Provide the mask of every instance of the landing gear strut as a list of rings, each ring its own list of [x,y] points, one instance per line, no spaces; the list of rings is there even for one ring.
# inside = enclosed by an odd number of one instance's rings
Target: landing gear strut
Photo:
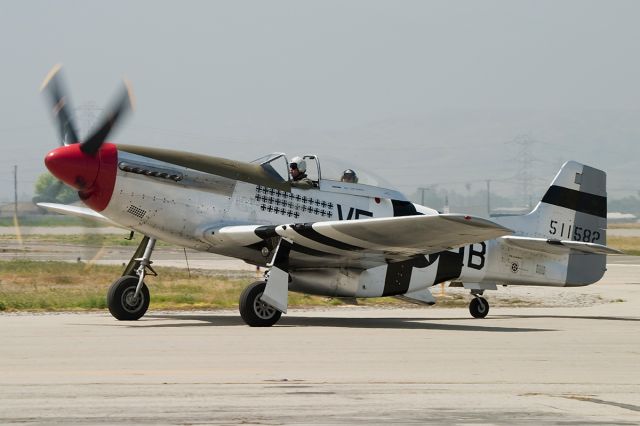
[[[469,310],[471,314],[474,318],[482,318],[486,317],[489,311],[489,303],[485,298],[481,297],[483,290],[475,291],[477,290],[472,290],[471,294],[474,296],[469,305]]]
[[[131,260],[125,269],[123,276],[118,279],[111,285],[107,294],[107,302],[110,313],[118,320],[130,321],[137,320],[145,314],[148,308],[150,300],[150,294],[146,285],[143,280],[147,274],[157,275],[151,266],[152,263],[150,258],[154,248],[156,240],[153,238],[145,237],[142,241]]]

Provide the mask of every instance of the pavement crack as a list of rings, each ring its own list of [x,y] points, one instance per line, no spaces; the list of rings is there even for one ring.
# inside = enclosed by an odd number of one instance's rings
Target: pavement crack
[[[588,402],[605,405],[613,406],[631,411],[640,412],[640,407],[632,404],[619,403],[614,401],[608,401],[600,399],[590,397],[574,395],[562,395],[561,398],[583,401]]]

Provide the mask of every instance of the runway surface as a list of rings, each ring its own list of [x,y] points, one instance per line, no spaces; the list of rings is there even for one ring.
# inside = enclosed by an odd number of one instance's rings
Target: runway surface
[[[560,297],[565,292],[581,292],[601,302],[581,307],[527,308],[494,308],[486,320],[471,319],[466,309],[377,309],[352,307],[323,310],[291,310],[277,326],[265,329],[245,327],[236,312],[150,313],[138,322],[117,322],[107,313],[77,314],[0,314],[0,424],[387,424],[394,423],[478,425],[639,424],[640,418],[640,267],[636,261],[610,265],[605,280],[594,286],[570,289],[539,289],[548,297]]]
[[[36,242],[32,241],[21,245],[16,241],[0,242],[0,260],[12,260],[19,259],[41,261],[88,262],[105,265],[126,265],[135,251],[135,247],[121,247],[115,246],[101,247],[88,247],[76,244],[54,244],[47,242]],[[201,252],[189,249],[185,250],[175,247],[161,247],[156,248],[153,253],[154,266],[200,269],[230,270],[241,271],[254,271],[256,267],[241,260],[206,252]]]

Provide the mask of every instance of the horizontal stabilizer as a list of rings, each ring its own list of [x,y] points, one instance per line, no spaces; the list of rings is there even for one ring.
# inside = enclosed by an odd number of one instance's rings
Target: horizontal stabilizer
[[[570,252],[570,250],[574,250],[585,253],[592,254],[620,255],[624,253],[616,249],[604,245],[593,243],[576,241],[564,240],[510,236],[504,236],[499,239],[514,247],[539,252],[543,252],[553,254],[565,254]]]
[[[95,211],[85,207],[61,204],[53,203],[37,203],[38,206],[47,210],[50,211],[66,215],[79,217],[103,223],[112,226],[128,229]]]

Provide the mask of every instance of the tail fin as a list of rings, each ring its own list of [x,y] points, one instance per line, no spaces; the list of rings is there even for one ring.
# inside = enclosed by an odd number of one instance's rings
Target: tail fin
[[[606,245],[607,211],[606,172],[569,160],[561,168],[543,197],[531,213],[525,216],[508,218],[503,225],[510,227],[516,231],[516,235],[566,241],[579,241]],[[577,253],[572,251],[568,259],[566,286],[586,285],[598,281],[605,272],[606,255]]]
[[[606,245],[607,210],[606,173],[602,171],[573,161],[569,161],[563,165],[542,199],[531,214],[539,216],[539,227],[535,231],[539,236],[555,239],[589,242]]]

